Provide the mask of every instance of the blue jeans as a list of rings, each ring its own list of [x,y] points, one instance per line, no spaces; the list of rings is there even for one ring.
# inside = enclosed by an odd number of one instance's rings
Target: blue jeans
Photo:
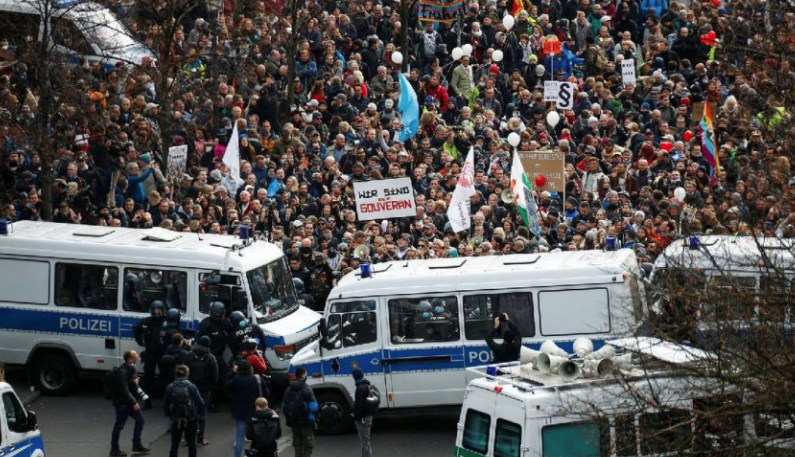
[[[134,419],[135,423],[133,434],[133,446],[141,445],[141,437],[144,424],[144,418],[140,410],[137,411],[133,410],[133,404],[117,403],[113,403],[115,409],[116,417],[112,433],[111,444],[112,449],[119,449],[119,437],[127,421],[128,417],[132,417]]]
[[[235,420],[235,434],[234,453],[234,457],[241,457],[242,451],[243,451],[245,435],[248,423],[248,421],[240,420]]]

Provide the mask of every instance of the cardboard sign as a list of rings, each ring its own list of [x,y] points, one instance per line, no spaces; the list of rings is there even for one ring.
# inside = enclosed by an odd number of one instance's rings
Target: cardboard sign
[[[398,178],[392,179],[357,182],[353,183],[357,216],[360,221],[369,220],[411,217],[416,215],[416,206],[411,178]]]
[[[636,85],[636,77],[635,60],[631,58],[632,59],[625,59],[621,62],[621,66],[622,82],[626,85]]]
[[[523,167],[531,183],[535,186],[536,177],[542,173],[547,180],[543,188],[535,188],[536,191],[564,192],[566,183],[564,170],[565,164],[565,156],[562,152],[546,151],[519,151],[518,154]]]
[[[544,86],[544,102],[553,102],[556,104],[556,108],[566,110],[574,108],[574,95],[576,87],[576,84],[570,82],[550,81],[545,81]]]

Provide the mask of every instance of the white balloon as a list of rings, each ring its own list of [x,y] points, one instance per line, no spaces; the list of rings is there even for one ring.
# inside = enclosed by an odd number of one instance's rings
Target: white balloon
[[[517,133],[515,132],[511,132],[508,136],[508,142],[511,146],[515,148],[519,145],[521,140],[521,136]]]
[[[396,51],[394,52],[393,52],[391,56],[392,62],[398,65],[402,64],[403,60],[403,56],[402,53]]]
[[[471,44],[467,43],[462,46],[462,49],[465,56],[471,56],[472,52],[473,52],[473,48]]]
[[[462,48],[461,47],[457,47],[453,49],[451,54],[454,61],[458,61],[459,60],[464,56],[464,52]]]
[[[505,27],[506,31],[510,31],[513,27],[515,24],[515,20],[513,16],[509,14],[506,14],[503,18],[502,22],[504,27]]]
[[[680,202],[684,201],[686,197],[686,192],[684,188],[682,187],[677,187],[674,191],[674,195],[676,199]]]
[[[556,111],[551,111],[547,114],[546,119],[548,124],[554,128],[559,122],[560,120],[560,116],[558,112]]]
[[[504,55],[502,51],[500,50],[494,50],[492,54],[492,58],[494,61],[495,62],[499,62],[503,60]]]

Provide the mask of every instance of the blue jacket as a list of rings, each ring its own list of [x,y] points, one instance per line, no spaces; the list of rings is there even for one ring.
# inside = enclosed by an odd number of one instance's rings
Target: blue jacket
[[[297,393],[302,396],[303,400],[306,404],[306,408],[309,415],[309,423],[314,424],[316,420],[316,415],[318,411],[318,403],[311,388],[307,385],[305,380],[295,380],[290,383],[288,391],[285,395],[285,400],[290,393]],[[283,402],[282,407],[283,411],[286,406]]]
[[[255,411],[255,400],[260,397],[260,391],[262,392],[262,396],[267,398],[269,394],[267,386],[264,380],[261,376],[250,374],[237,376],[233,372],[226,382],[226,389],[229,400],[229,405],[231,414],[235,420],[249,422],[254,415]]]
[[[143,183],[153,172],[153,168],[151,167],[143,173],[138,175],[129,175],[127,178],[129,184],[128,191],[129,195],[136,203],[145,204],[148,199]]]

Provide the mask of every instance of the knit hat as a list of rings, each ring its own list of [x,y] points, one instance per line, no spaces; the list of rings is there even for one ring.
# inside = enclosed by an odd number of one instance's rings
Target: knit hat
[[[199,339],[199,345],[203,347],[210,347],[211,343],[211,340],[209,336],[205,335]]]
[[[360,368],[357,367],[352,370],[352,375],[355,381],[358,381],[364,378],[364,374]]]

